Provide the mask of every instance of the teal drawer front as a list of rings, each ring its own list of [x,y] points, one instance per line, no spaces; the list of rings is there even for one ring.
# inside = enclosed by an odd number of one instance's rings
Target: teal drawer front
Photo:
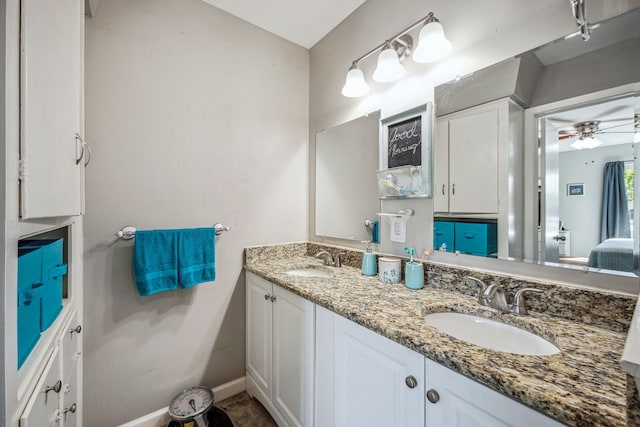
[[[448,252],[454,252],[455,242],[454,237],[455,229],[454,222],[446,221],[434,221],[434,242],[433,246],[434,250],[438,250],[442,248]]]
[[[497,250],[497,225],[494,223],[469,223],[457,222],[455,225],[455,249],[461,253],[480,256],[496,256]]]

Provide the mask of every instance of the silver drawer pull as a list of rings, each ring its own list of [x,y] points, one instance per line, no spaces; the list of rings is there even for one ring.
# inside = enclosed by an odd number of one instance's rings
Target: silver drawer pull
[[[46,395],[51,391],[55,391],[53,392],[58,393],[61,391],[62,387],[62,382],[63,381],[59,380],[52,386],[46,386],[45,391],[45,395]]]
[[[406,377],[405,382],[408,387],[412,389],[416,387],[417,385],[417,381],[415,377],[411,375],[410,375]]]
[[[69,334],[70,332],[71,336],[74,332],[80,334],[82,329],[81,325],[79,325],[74,328],[69,330]]]
[[[434,404],[438,402],[440,399],[439,395],[437,391],[433,389],[429,389],[427,392],[427,398],[430,402]]]

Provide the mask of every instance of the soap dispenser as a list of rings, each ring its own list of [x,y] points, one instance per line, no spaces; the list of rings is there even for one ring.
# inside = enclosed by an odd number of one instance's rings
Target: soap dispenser
[[[376,257],[371,246],[371,241],[363,241],[363,243],[367,243],[367,247],[363,255],[362,264],[362,274],[368,276],[375,276],[377,272],[376,269]]]

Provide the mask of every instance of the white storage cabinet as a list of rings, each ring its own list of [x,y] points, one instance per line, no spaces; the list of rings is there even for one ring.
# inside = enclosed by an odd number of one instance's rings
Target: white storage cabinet
[[[424,427],[425,402],[424,397],[424,357],[416,352],[322,308],[317,307],[316,378],[316,425],[326,427]]]
[[[78,322],[77,313],[75,309],[62,327],[61,333],[55,341],[55,345],[38,382],[20,418],[20,427],[44,427],[48,426],[65,427],[74,427],[83,425],[78,419],[80,413],[79,408],[80,384],[82,361],[81,342],[80,335],[82,328]]]
[[[436,118],[433,156],[434,190],[434,215],[443,218],[470,218],[497,219],[498,237],[498,258],[522,257],[523,211],[523,180],[521,176],[523,167],[523,110],[510,99],[506,98]],[[508,228],[511,221],[512,231]]]
[[[427,427],[561,427],[563,424],[472,380],[426,358],[426,376],[427,398]]]
[[[20,190],[20,210],[22,219],[78,215],[83,212],[84,168],[90,157],[88,145],[83,141],[83,94],[84,0],[21,0],[20,54]]]
[[[265,406],[280,426],[305,426],[309,427],[313,425],[313,391],[314,331],[315,327],[314,304],[247,271],[246,276],[246,341],[246,359],[247,391]]]

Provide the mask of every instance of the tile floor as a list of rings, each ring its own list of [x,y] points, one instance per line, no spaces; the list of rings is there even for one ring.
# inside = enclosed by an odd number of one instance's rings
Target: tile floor
[[[267,411],[257,400],[252,398],[245,392],[244,392],[214,404],[216,406],[226,411],[236,427],[277,427],[277,425]]]

